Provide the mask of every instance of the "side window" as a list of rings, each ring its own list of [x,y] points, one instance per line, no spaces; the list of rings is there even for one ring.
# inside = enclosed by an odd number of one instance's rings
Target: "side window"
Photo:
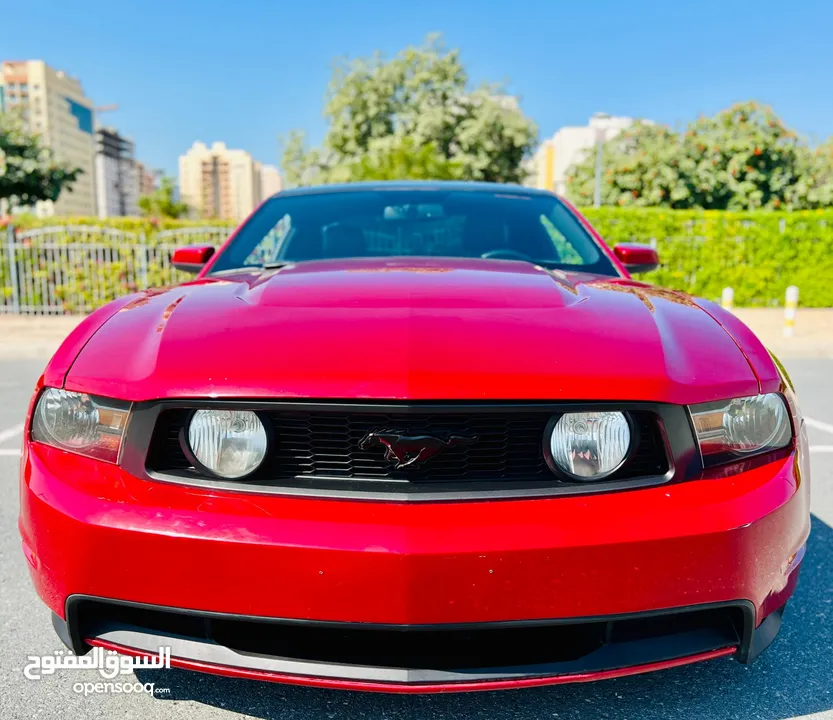
[[[244,266],[258,266],[270,262],[276,261],[282,248],[285,244],[292,230],[291,218],[289,214],[285,214],[269,231],[258,243],[244,261]]]
[[[556,249],[559,258],[558,263],[581,265],[585,263],[580,254],[576,249],[558,229],[548,217],[542,214],[539,218],[541,223],[547,232]]]

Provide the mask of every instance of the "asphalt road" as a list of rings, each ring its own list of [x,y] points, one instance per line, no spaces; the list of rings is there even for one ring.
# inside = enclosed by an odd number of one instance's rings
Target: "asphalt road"
[[[227,718],[245,716],[282,719],[479,718],[490,720],[533,718],[736,718],[788,718],[809,716],[833,719],[833,360],[792,360],[788,362],[806,415],[816,422],[810,430],[813,453],[813,530],[798,592],[789,606],[780,638],[753,666],[745,667],[728,658],[647,675],[595,683],[513,691],[437,696],[395,696],[309,689],[208,676],[179,670],[140,671],[140,680],[171,691],[163,695],[94,695],[86,698],[72,690],[74,683],[100,680],[96,671],[61,671],[37,681],[25,679],[22,672],[27,656],[49,654],[62,647],[52,631],[48,613],[30,585],[17,531],[18,496],[17,455],[19,432],[31,391],[43,362],[29,361],[0,361],[0,718],[84,718],[102,717]]]

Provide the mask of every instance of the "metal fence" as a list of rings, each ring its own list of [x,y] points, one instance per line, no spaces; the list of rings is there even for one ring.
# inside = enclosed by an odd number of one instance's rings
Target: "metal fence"
[[[122,295],[151,287],[175,284],[190,277],[175,270],[171,264],[171,254],[176,247],[195,244],[220,245],[231,232],[231,228],[215,227],[178,228],[148,235],[94,226],[55,226],[21,231],[9,227],[0,255],[0,313],[43,314],[64,314],[87,313]]]

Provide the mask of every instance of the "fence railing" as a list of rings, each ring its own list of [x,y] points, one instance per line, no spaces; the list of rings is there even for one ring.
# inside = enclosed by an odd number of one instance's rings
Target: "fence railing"
[[[188,278],[171,266],[170,256],[176,247],[193,244],[221,244],[231,232],[229,228],[211,227],[184,228],[162,231],[151,236],[95,226],[55,226],[22,231],[9,227],[0,254],[0,313],[43,314],[64,314],[87,313],[122,295],[151,287],[172,285]]]

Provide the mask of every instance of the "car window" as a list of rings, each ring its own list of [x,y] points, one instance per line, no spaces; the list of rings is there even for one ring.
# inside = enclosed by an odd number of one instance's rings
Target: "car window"
[[[477,258],[526,261],[550,267],[580,268],[589,272],[617,275],[616,270],[577,218],[555,196],[507,191],[408,189],[339,190],[279,195],[266,202],[243,226],[212,267],[213,272],[274,262],[298,262],[324,259],[382,257],[388,256]]]
[[[538,218],[557,250],[561,263],[572,265],[583,265],[584,261],[580,253],[573,245],[570,241],[559,229],[555,222],[558,218],[552,218],[544,214]]]
[[[278,256],[282,245],[288,236],[292,228],[291,217],[289,214],[284,214],[277,222],[261,239],[255,246],[243,262],[244,266],[261,265],[268,262],[274,262]]]

